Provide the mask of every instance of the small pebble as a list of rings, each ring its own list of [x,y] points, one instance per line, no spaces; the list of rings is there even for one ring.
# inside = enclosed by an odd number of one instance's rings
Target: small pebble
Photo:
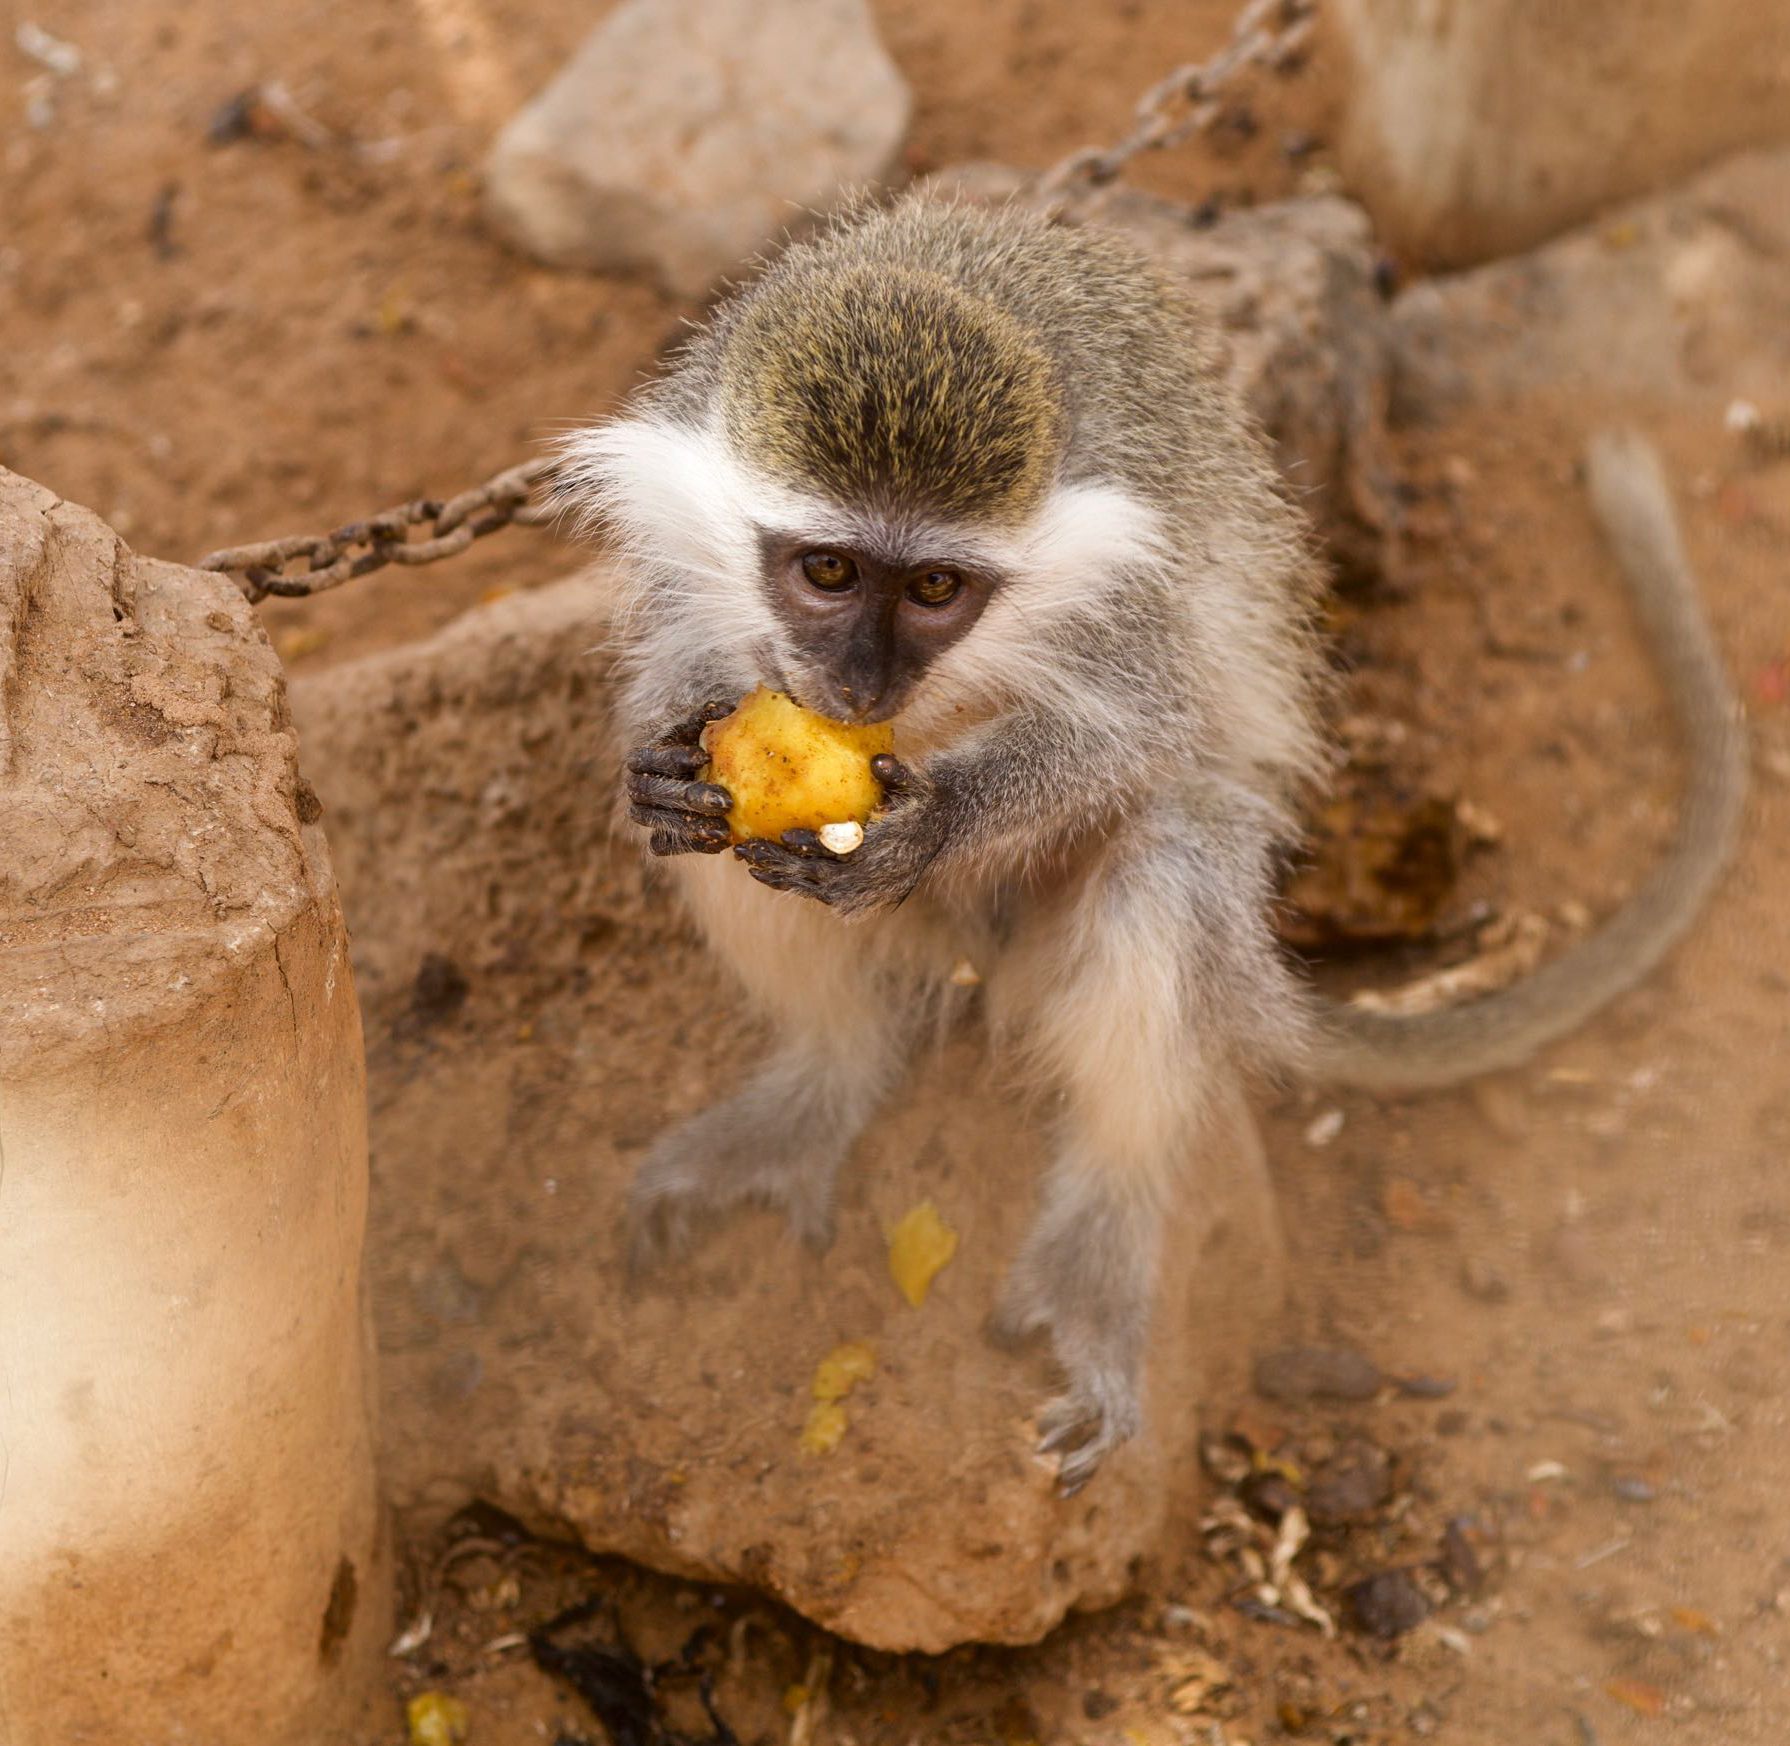
[[[1481,1255],[1470,1255],[1463,1264],[1461,1278],[1464,1289],[1473,1297],[1487,1303],[1503,1303],[1511,1297],[1511,1287],[1505,1276]]]
[[[1314,1399],[1361,1401],[1375,1397],[1385,1378],[1374,1361],[1353,1348],[1289,1347],[1261,1356],[1254,1367],[1255,1390],[1266,1398],[1287,1402],[1302,1402]]]
[[[1633,1474],[1617,1474],[1611,1476],[1609,1483],[1611,1491],[1620,1499],[1626,1502],[1645,1504],[1655,1502],[1658,1496],[1657,1489],[1645,1479]]]
[[[1457,1595],[1470,1595],[1477,1592],[1483,1580],[1483,1570],[1471,1538],[1469,1521],[1457,1516],[1449,1521],[1443,1535],[1441,1557],[1441,1572],[1450,1589]]]
[[[1242,1500],[1251,1513],[1271,1523],[1278,1524],[1289,1510],[1300,1506],[1301,1500],[1295,1487],[1282,1474],[1271,1472],[1253,1476],[1245,1482],[1241,1490]]]
[[[1208,1475],[1222,1484],[1234,1486],[1243,1482],[1252,1470],[1249,1454],[1225,1438],[1211,1434],[1201,1437],[1200,1444],[1201,1463]]]
[[[1343,1111],[1337,1107],[1320,1113],[1305,1127],[1303,1135],[1305,1144],[1314,1149],[1320,1149],[1332,1143],[1342,1131],[1345,1119]]]
[[[1344,1591],[1353,1622],[1365,1634],[1389,1641],[1411,1630],[1429,1616],[1432,1605],[1407,1571],[1395,1570],[1375,1574],[1352,1585]]]
[[[1392,1467],[1388,1453],[1366,1439],[1357,1437],[1346,1440],[1333,1458],[1311,1477],[1306,1506],[1312,1523],[1323,1526],[1369,1521],[1392,1494]]]
[[[1395,1387],[1401,1396],[1412,1399],[1431,1400],[1446,1398],[1453,1393],[1458,1386],[1457,1379],[1422,1375],[1407,1377],[1395,1378]]]

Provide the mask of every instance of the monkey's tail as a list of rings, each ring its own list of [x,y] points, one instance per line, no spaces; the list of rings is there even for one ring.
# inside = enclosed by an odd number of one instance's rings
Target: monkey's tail
[[[1734,850],[1748,785],[1747,740],[1740,709],[1717,651],[1680,540],[1669,495],[1656,455],[1644,438],[1626,433],[1596,436],[1588,450],[1589,485],[1595,512],[1617,555],[1652,658],[1665,684],[1684,739],[1686,780],[1676,828],[1664,855],[1623,908],[1587,939],[1521,983],[1477,1001],[1422,1015],[1398,1015],[1321,1002],[1308,1071],[1319,1077],[1370,1088],[1438,1086],[1520,1064],[1550,1040],[1570,1031],[1650,972],[1700,915]]]

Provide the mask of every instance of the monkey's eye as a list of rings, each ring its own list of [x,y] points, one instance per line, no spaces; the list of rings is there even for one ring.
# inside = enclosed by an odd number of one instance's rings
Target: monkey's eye
[[[804,555],[801,560],[801,569],[806,580],[815,587],[827,591],[839,591],[850,585],[856,575],[856,565],[850,560],[828,551],[816,551]]]
[[[909,582],[907,592],[912,599],[926,606],[942,606],[954,599],[965,584],[962,575],[954,569],[936,568],[922,573]]]

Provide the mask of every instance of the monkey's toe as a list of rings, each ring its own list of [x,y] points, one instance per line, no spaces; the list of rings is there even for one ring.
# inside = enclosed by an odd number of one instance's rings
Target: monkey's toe
[[[628,1274],[634,1280],[640,1279],[690,1249],[694,1234],[694,1224],[689,1212],[676,1197],[646,1197],[637,1195],[630,1202],[624,1222]]]
[[[1135,1399],[1114,1398],[1111,1388],[1076,1388],[1048,1403],[1038,1415],[1039,1440],[1036,1449],[1041,1456],[1058,1455],[1057,1495],[1066,1499],[1075,1495],[1092,1479],[1109,1454],[1134,1436],[1139,1422]]]

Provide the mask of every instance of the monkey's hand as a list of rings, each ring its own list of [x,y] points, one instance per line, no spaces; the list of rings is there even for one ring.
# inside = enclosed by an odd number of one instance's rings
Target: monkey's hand
[[[885,792],[887,807],[867,825],[862,845],[843,855],[828,849],[813,830],[786,830],[779,842],[748,840],[735,845],[734,852],[761,884],[813,898],[848,916],[897,906],[909,895],[943,845],[948,829],[945,797],[939,786],[886,753],[872,758],[870,768]]]
[[[727,847],[732,834],[724,816],[733,803],[726,787],[693,779],[710,760],[699,739],[706,725],[731,713],[736,705],[731,701],[711,700],[687,717],[668,726],[657,738],[634,751],[626,762],[630,820],[650,829],[649,848],[655,856],[689,853],[717,854]]]

